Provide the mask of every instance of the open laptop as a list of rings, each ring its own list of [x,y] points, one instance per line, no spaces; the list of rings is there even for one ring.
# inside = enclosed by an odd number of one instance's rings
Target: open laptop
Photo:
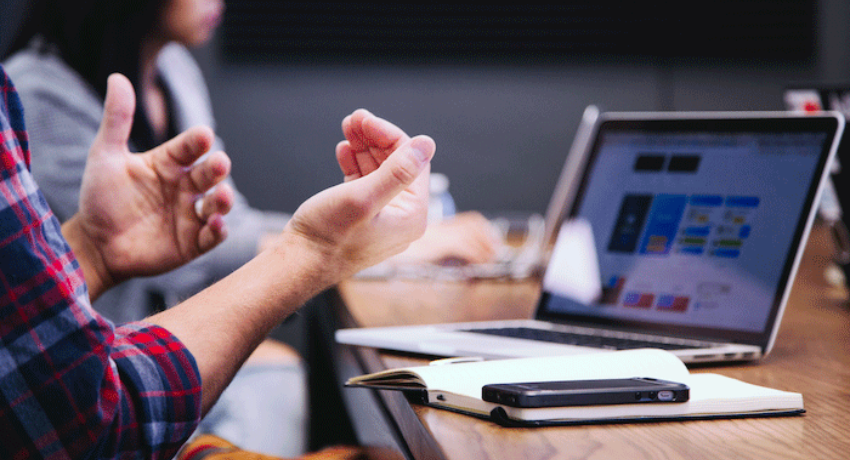
[[[600,115],[576,182],[574,198],[565,200],[565,218],[543,278],[542,291],[534,319],[338,330],[337,342],[440,356],[523,357],[647,347],[667,349],[687,362],[754,360],[766,355],[772,347],[813,219],[824,181],[844,127],[844,116],[831,112],[811,117],[783,113],[610,113]]]

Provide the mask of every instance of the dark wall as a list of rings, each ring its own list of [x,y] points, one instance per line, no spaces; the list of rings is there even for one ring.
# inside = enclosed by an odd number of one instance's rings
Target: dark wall
[[[532,64],[445,64],[441,65],[353,63],[276,63],[248,64],[227,60],[217,43],[197,52],[208,77],[222,137],[235,161],[233,175],[239,187],[257,207],[291,211],[312,194],[341,180],[333,157],[333,148],[341,136],[339,127],[342,117],[361,106],[395,122],[411,134],[427,133],[437,140],[438,150],[432,169],[448,174],[459,210],[476,209],[491,212],[510,210],[544,212],[584,107],[593,103],[606,110],[782,110],[782,89],[791,82],[850,82],[850,5],[844,0],[820,0],[817,16],[815,55],[809,63],[792,63],[683,57],[635,59],[613,57],[564,59],[555,64],[538,61]]]
[[[342,179],[333,156],[334,145],[341,139],[340,120],[360,106],[393,121],[412,134],[426,133],[437,139],[438,151],[433,170],[448,174],[459,210],[476,209],[491,212],[514,210],[544,212],[584,106],[593,103],[606,110],[782,110],[782,89],[791,82],[850,83],[850,4],[844,0],[818,0],[815,51],[811,62],[772,60],[730,60],[687,56],[632,58],[593,55],[524,64],[506,63],[383,64],[349,59],[341,64],[274,61],[250,64],[229,59],[222,53],[221,36],[196,53],[209,83],[221,135],[234,162],[233,175],[238,187],[256,207],[292,211],[306,198]],[[26,2],[22,0],[0,0],[0,51]]]

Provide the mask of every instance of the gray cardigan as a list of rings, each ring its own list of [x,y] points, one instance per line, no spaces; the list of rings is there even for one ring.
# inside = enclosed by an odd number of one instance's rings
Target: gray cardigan
[[[32,155],[32,171],[53,211],[62,222],[77,212],[81,181],[89,148],[97,132],[103,111],[103,102],[94,90],[54,53],[40,53],[32,46],[14,55],[3,65],[16,86],[24,107]],[[193,294],[242,265],[255,255],[259,239],[265,232],[282,230],[288,218],[285,214],[257,210],[250,207],[245,198],[237,191],[234,207],[226,217],[228,237],[224,243],[212,251],[180,269],[155,277],[130,280],[106,292],[93,306],[102,314],[117,323],[138,320],[149,314],[149,299],[152,294],[163,295],[166,305],[171,306]],[[157,64],[163,80],[171,92],[174,111],[172,115],[179,132],[198,124],[215,128],[208,91],[199,68],[187,49],[172,43],[161,52]],[[217,138],[212,151],[223,150],[221,140]]]

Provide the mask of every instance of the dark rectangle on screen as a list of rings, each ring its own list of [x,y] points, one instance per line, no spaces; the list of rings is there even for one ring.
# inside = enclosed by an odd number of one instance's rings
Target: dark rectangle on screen
[[[650,154],[642,154],[637,157],[634,166],[634,171],[653,172],[659,172],[663,170],[664,165],[666,158],[664,155]]]
[[[673,155],[670,160],[668,167],[668,172],[676,172],[693,173],[697,171],[701,157],[697,155]]]

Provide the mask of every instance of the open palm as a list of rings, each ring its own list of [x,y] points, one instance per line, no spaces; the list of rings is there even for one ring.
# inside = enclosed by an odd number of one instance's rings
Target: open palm
[[[229,158],[221,151],[210,155],[204,161],[194,164],[212,146],[213,134],[208,128],[193,128],[157,148],[142,154],[132,154],[127,147],[136,99],[129,81],[121,75],[112,75],[109,80],[103,122],[89,154],[82,184],[79,213],[75,217],[101,257],[103,266],[114,281],[133,276],[161,273],[183,264],[214,247],[226,237],[226,230],[221,216],[230,210],[234,192],[228,187],[218,187],[213,193],[205,194],[228,175],[230,167]],[[195,211],[195,202],[201,199],[200,212]]]

